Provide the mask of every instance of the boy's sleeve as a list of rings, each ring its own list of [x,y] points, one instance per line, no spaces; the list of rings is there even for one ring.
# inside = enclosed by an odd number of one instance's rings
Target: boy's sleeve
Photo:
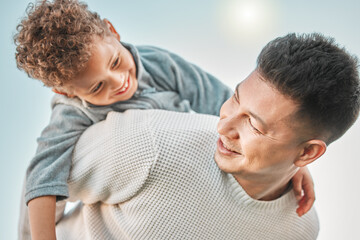
[[[76,142],[83,131],[92,124],[91,120],[79,109],[70,105],[62,104],[56,104],[53,108],[51,119],[49,124],[43,131],[41,135],[38,139],[38,147],[35,156],[32,160],[27,170],[26,187],[25,200],[27,204],[30,200],[41,196],[52,195],[56,195],[58,201],[68,197],[68,191],[67,182],[72,160],[72,153]]]
[[[220,109],[223,103],[232,96],[233,92],[230,88],[212,75],[204,71],[197,66],[188,62],[176,54],[157,48],[153,48],[155,52],[153,56],[145,60],[146,69],[155,75],[154,80],[165,89],[169,89],[178,92],[181,99],[189,100],[192,109],[197,112],[200,113],[215,115],[219,115]],[[154,64],[150,64],[152,60]]]

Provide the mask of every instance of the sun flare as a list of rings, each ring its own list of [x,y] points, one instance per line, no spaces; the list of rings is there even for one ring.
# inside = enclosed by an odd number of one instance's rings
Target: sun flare
[[[278,17],[277,9],[275,4],[270,4],[269,1],[263,0],[226,0],[222,1],[218,8],[221,26],[222,31],[229,37],[232,38],[246,40],[252,40],[265,35],[273,31],[277,27],[278,23],[277,19]]]

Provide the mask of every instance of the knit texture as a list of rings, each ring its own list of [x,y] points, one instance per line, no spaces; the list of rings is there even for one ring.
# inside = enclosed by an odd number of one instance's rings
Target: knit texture
[[[73,165],[69,180],[70,200],[82,200],[83,204],[61,220],[57,225],[57,239],[242,239],[302,239],[316,239],[319,229],[318,219],[314,208],[301,218],[296,215],[296,202],[293,190],[273,201],[260,201],[251,199],[232,176],[221,171],[213,160],[217,140],[216,125],[219,118],[208,115],[179,113],[160,110],[129,110],[123,113],[111,112],[105,121],[95,124],[85,131],[78,142],[74,152]]]

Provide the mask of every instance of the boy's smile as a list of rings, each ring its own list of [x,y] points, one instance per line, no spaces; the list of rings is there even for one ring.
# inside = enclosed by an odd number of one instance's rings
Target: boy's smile
[[[116,94],[117,95],[121,95],[122,94],[129,89],[130,77],[129,75],[129,77],[126,81],[124,85]]]
[[[92,104],[101,106],[115,103],[119,101],[124,101],[130,99],[136,91],[138,86],[136,75],[136,66],[133,57],[129,51],[119,42],[120,38],[117,33],[112,32],[110,35],[105,35],[103,38],[99,37],[94,37],[92,54],[85,69],[77,75],[75,79],[65,86],[65,88],[70,90],[72,94],[71,96],[76,96]]]

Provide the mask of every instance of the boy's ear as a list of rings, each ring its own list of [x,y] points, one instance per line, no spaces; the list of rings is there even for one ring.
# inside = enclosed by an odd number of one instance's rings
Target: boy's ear
[[[307,141],[304,145],[301,153],[297,160],[294,162],[295,166],[299,167],[303,167],[309,164],[317,159],[322,156],[325,152],[327,148],[326,143],[323,141],[318,139],[314,139],[314,140]]]
[[[68,97],[71,98],[75,97],[75,95],[69,94],[68,94],[65,92],[60,91],[54,88],[52,88],[52,91],[55,93],[63,95]]]
[[[112,34],[114,34],[118,41],[120,41],[120,36],[112,24],[108,19],[105,19],[103,20]]]

